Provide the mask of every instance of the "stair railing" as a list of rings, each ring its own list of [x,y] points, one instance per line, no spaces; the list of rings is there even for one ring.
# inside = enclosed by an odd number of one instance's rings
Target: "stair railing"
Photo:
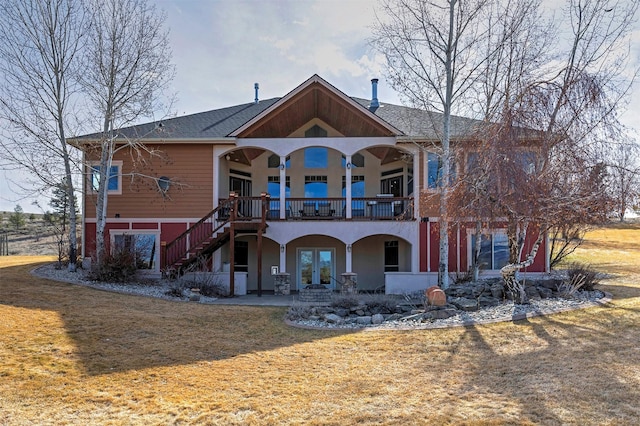
[[[181,234],[172,241],[166,244],[164,252],[164,269],[170,269],[180,260],[186,257],[206,241],[212,238],[215,234],[229,223],[235,221],[238,207],[238,195],[232,192],[229,198],[220,202],[218,206]]]

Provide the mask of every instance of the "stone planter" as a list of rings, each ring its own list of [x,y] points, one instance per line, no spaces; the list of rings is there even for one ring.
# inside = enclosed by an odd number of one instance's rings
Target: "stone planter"
[[[299,301],[303,302],[307,302],[319,304],[331,304],[332,289],[328,288],[311,287],[302,288],[299,292]]]
[[[274,295],[290,295],[290,273],[279,273],[274,275]]]

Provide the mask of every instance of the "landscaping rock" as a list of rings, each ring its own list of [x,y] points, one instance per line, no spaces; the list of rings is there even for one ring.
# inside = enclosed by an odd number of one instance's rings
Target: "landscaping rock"
[[[331,313],[332,314],[326,314],[324,317],[325,321],[329,323],[338,324],[342,323],[343,321],[342,317],[339,316]]]
[[[348,316],[350,312],[349,310],[345,309],[336,309],[335,312],[335,314],[343,318]]]
[[[356,323],[362,325],[368,325],[372,324],[372,317],[370,316],[360,316],[356,318]]]
[[[458,297],[460,298],[455,298],[450,301],[451,303],[459,309],[465,311],[477,311],[478,309],[478,305],[476,300],[466,298]]]
[[[542,299],[547,299],[553,297],[553,290],[552,290],[548,288],[539,286],[537,289],[539,294]]]
[[[375,325],[382,324],[384,321],[385,320],[383,315],[381,314],[376,314],[371,317],[371,323]]]
[[[493,297],[497,299],[502,299],[504,296],[504,288],[503,284],[499,283],[495,283],[490,286],[490,290],[492,297]]]
[[[458,311],[455,309],[451,309],[447,308],[449,309],[440,309],[427,312],[423,315],[423,318],[428,319],[446,319],[454,316],[458,314]]]

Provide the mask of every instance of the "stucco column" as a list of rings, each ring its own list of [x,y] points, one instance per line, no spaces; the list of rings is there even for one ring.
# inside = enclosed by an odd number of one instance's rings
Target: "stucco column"
[[[280,219],[286,219],[286,156],[280,156],[280,177],[279,196],[280,202],[279,200],[280,212]]]
[[[345,191],[346,199],[346,218],[348,219],[352,218],[352,204],[351,200],[352,196],[352,186],[351,188],[352,175],[351,171],[352,167],[351,163],[352,157],[351,155],[346,155],[345,158],[346,169],[345,178],[345,185],[346,193]],[[350,264],[347,268],[348,271],[350,271]],[[350,253],[348,253],[348,259],[350,259]]]
[[[346,271],[348,272],[352,272],[352,248],[353,250],[352,244],[346,244],[345,248],[346,258]]]
[[[420,151],[416,149],[413,153],[413,217],[420,219],[420,195],[423,182],[419,179],[421,172],[420,165]],[[416,224],[417,229],[414,235],[413,241],[411,243],[411,269],[412,273],[418,273],[420,270],[420,221],[417,219]],[[427,239],[427,267],[429,270],[430,261],[429,257],[430,231],[428,226]]]
[[[420,151],[415,151],[413,154],[413,212],[414,218],[420,218],[420,194],[422,186],[422,182],[420,180]]]
[[[280,264],[279,269],[280,267],[280,273],[282,273],[286,272],[286,256],[287,252],[285,244],[281,244],[280,247]]]
[[[419,221],[416,221],[416,231],[413,235],[411,242],[411,273],[418,273],[420,270],[420,225]]]

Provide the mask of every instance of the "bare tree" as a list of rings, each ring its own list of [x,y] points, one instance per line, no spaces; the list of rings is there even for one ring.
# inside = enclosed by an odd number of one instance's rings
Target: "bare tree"
[[[0,4],[0,70],[2,74],[0,90],[0,117],[5,131],[0,143],[3,149],[4,159],[9,165],[28,170],[33,178],[31,182],[46,191],[63,180],[69,183],[66,187],[68,199],[75,200],[73,177],[75,169],[73,152],[67,144],[73,113],[73,100],[76,93],[77,58],[81,45],[83,13],[77,0],[6,0]],[[76,217],[76,205],[69,204],[69,270],[75,270],[77,254]]]
[[[624,221],[627,210],[632,208],[640,195],[640,148],[635,141],[629,140],[622,140],[611,148],[608,160],[610,177],[611,192],[614,199],[614,211],[620,222]]]
[[[119,133],[120,129],[144,117],[149,117],[162,108],[163,93],[175,73],[170,61],[171,55],[167,32],[162,28],[167,17],[143,0],[86,0],[87,10],[91,18],[85,61],[87,68],[83,74],[82,83],[92,109],[100,120],[101,135],[95,156],[99,163],[99,177],[96,206],[97,227],[96,234],[96,259],[100,265],[104,256],[105,244],[104,235],[107,211],[109,173],[115,151],[126,148],[139,153],[146,149],[137,137],[126,137]]]
[[[439,232],[440,236],[438,284],[445,289],[449,286],[448,266],[449,236],[448,200],[450,191],[451,157],[451,118],[456,111],[460,112],[466,104],[461,101],[475,85],[480,69],[487,57],[477,56],[477,47],[484,41],[486,28],[483,21],[483,9],[490,5],[490,0],[385,0],[382,4],[383,16],[375,24],[373,44],[386,56],[391,84],[412,106],[431,111],[441,112],[441,122],[436,124],[439,134],[439,154],[441,158],[441,181],[439,185]]]
[[[610,2],[601,0],[568,0],[564,22],[555,25],[570,30],[559,34],[556,53],[549,62],[542,64],[543,78],[530,81],[522,86],[524,90],[511,97],[516,100],[503,110],[497,139],[490,144],[496,154],[494,168],[497,179],[492,200],[508,221],[510,263],[502,268],[502,274],[517,303],[527,303],[523,284],[518,279],[517,272],[533,263],[538,249],[549,229],[570,225],[595,223],[604,219],[610,206],[606,185],[606,170],[601,157],[603,134],[615,134],[619,126],[616,113],[629,91],[636,72],[630,78],[625,75],[628,56],[630,27],[638,7],[638,2],[620,2],[611,7]],[[524,136],[523,141],[533,140],[532,160],[528,173],[523,173],[522,161],[504,151],[504,147],[519,139],[518,134]],[[537,232],[535,242],[524,254],[526,235]],[[523,152],[522,146],[512,152]],[[535,223],[535,232],[531,227]]]

